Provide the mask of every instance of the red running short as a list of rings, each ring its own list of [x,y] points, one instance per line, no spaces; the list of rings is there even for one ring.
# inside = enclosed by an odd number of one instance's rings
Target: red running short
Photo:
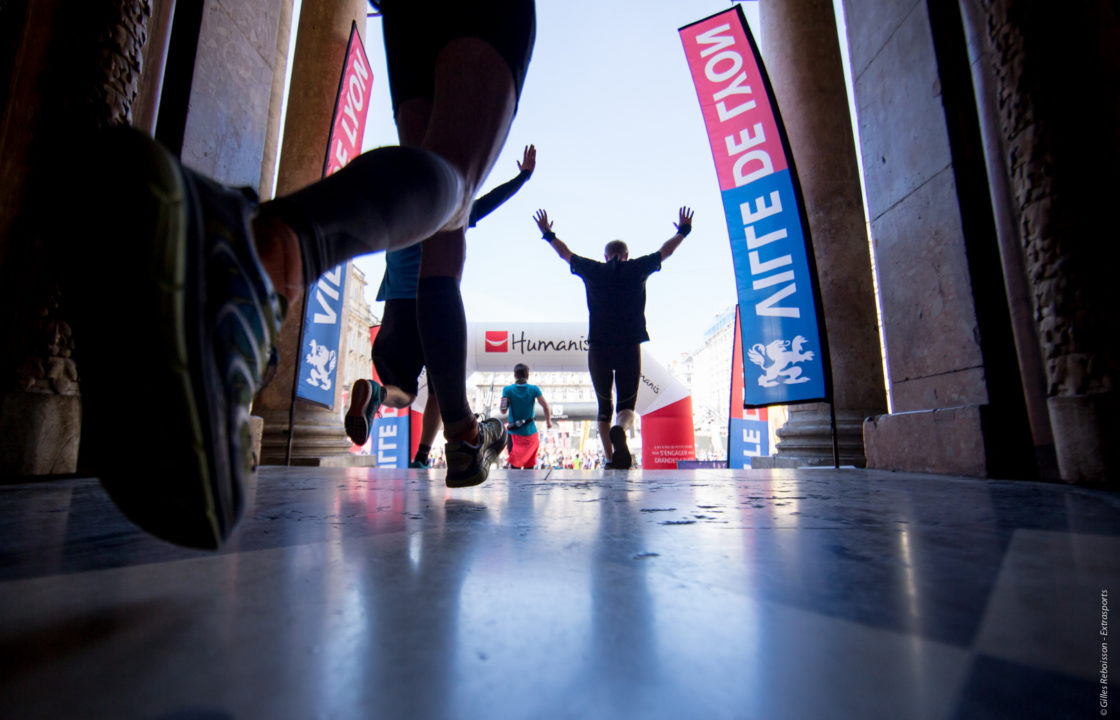
[[[539,444],[539,432],[531,435],[521,435],[511,434],[512,446],[509,456],[510,467],[516,469],[532,469],[536,467]]]

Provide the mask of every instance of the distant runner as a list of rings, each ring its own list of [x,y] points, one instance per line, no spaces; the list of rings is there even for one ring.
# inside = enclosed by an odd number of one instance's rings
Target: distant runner
[[[503,388],[500,409],[508,414],[507,428],[512,444],[509,455],[510,468],[521,469],[532,469],[536,466],[539,447],[539,433],[534,419],[535,413],[535,403],[539,402],[544,412],[546,427],[552,428],[550,409],[538,386],[528,383],[529,369],[527,365],[520,363],[514,367],[515,384]]]

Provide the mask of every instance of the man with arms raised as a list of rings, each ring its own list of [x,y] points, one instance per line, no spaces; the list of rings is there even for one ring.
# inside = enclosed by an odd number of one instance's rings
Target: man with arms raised
[[[556,235],[545,211],[541,210],[534,216],[543,237],[569,265],[572,273],[584,280],[589,313],[588,365],[598,404],[597,421],[608,469],[629,469],[632,460],[625,436],[632,425],[641,373],[640,344],[649,340],[645,318],[645,281],[677,248],[691,230],[693,211],[682,206],[676,226],[677,232],[656,252],[631,260],[625,242],[614,240],[606,244],[603,263],[574,254]],[[612,383],[617,397],[617,414],[612,426]]]

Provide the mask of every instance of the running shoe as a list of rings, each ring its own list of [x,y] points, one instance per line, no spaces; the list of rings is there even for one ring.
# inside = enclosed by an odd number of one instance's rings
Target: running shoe
[[[632,462],[632,457],[627,445],[626,431],[620,426],[616,425],[611,427],[609,431],[609,437],[612,447],[612,460],[607,466],[612,469],[630,469]]]
[[[94,147],[85,187],[78,190],[97,237],[84,236],[76,246],[79,300],[79,367],[83,399],[82,458],[126,517],[153,536],[181,545],[215,550],[232,531],[244,510],[246,492],[254,467],[249,408],[267,369],[275,363],[275,344],[285,310],[256,254],[249,223],[257,202],[252,191],[223,187],[189,170],[149,136],[128,128],[113,128]]]
[[[448,442],[445,447],[445,454],[448,471],[446,482],[447,486],[455,488],[479,485],[487,479],[490,465],[498,458],[505,447],[508,435],[501,421],[497,417],[479,421],[477,442],[473,444],[462,441]]]
[[[374,418],[383,401],[385,393],[384,388],[375,381],[367,379],[359,379],[354,383],[350,395],[350,405],[347,411],[344,422],[347,435],[355,445],[364,446],[368,439]]]
[[[411,460],[408,466],[411,469],[429,469],[430,467],[429,463],[425,462],[421,462],[417,460]]]

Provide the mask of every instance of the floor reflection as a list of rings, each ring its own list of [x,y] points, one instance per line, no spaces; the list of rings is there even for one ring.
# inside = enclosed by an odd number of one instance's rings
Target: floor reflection
[[[5,717],[268,718],[345,717],[432,718],[929,717],[1061,717],[1077,697],[1095,703],[1095,655],[1076,641],[1081,624],[1096,625],[1101,590],[1120,587],[1120,502],[1114,494],[1050,485],[855,471],[500,472],[479,488],[450,491],[436,472],[265,468],[259,475],[252,507],[233,540],[217,554],[189,551],[153,540],[128,525],[92,479],[0,487],[0,707]]]

